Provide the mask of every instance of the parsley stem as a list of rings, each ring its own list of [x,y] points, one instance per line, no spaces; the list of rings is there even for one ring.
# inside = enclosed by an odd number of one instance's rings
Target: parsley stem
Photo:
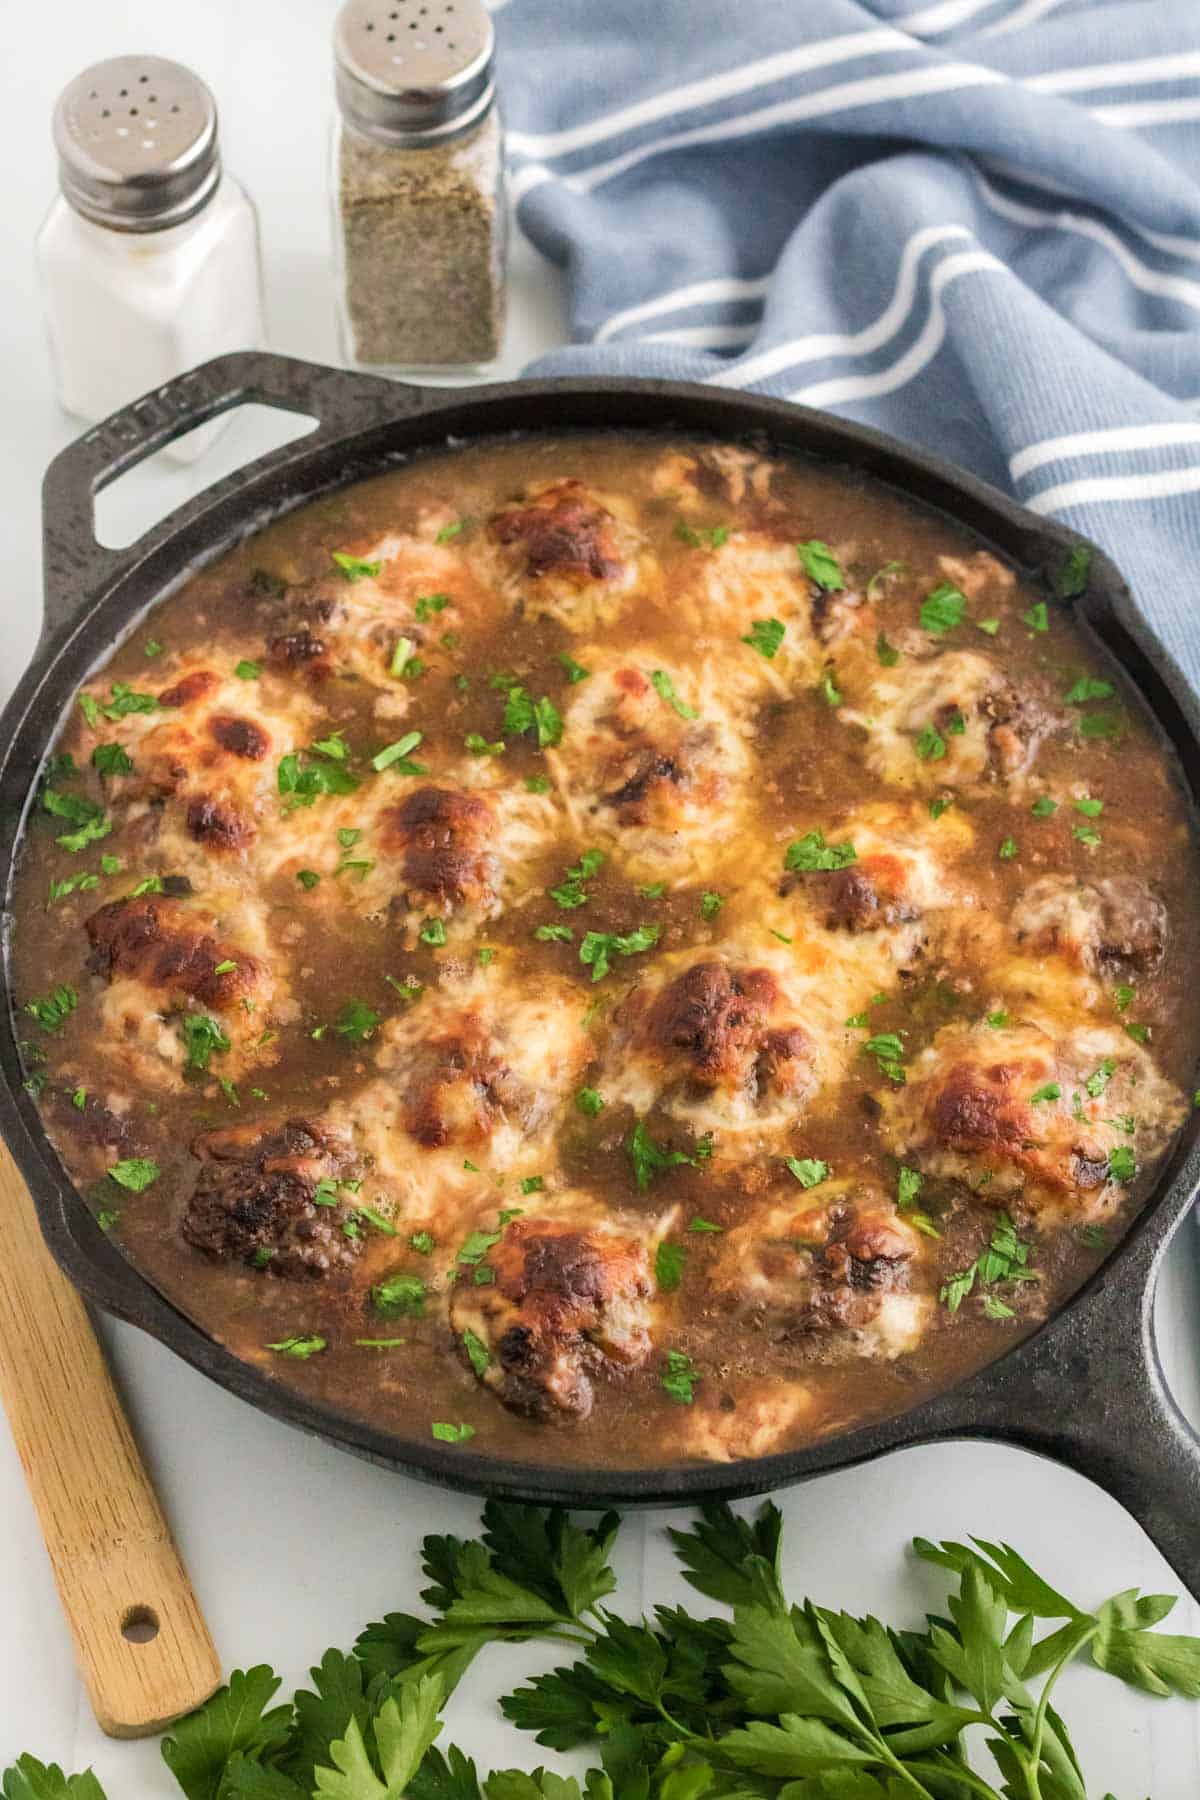
[[[1043,1800],[1040,1779],[1041,1755],[1050,1697],[1055,1684],[1065,1668],[1078,1654],[1081,1649],[1097,1635],[1099,1623],[1080,1638],[1070,1642],[1064,1654],[1050,1672],[1041,1692],[1035,1714],[1032,1741],[1030,1745],[1030,1763],[1024,1771],[1029,1800]]]
[[[889,1760],[889,1766],[893,1766],[898,1774],[910,1779],[914,1774],[931,1775],[944,1782],[951,1773],[955,1782],[988,1800],[1001,1800],[996,1790],[981,1777],[976,1775],[964,1765],[929,1765],[917,1762],[893,1763]],[[929,1795],[931,1791],[919,1783],[913,1783],[921,1795]]]

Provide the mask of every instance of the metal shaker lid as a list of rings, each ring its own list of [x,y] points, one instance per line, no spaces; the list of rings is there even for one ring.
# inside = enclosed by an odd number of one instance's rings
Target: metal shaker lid
[[[57,101],[53,123],[62,193],[73,208],[96,223],[128,232],[151,232],[183,221],[204,207],[221,179],[216,106],[208,86],[182,64],[155,56],[121,56],[92,65],[68,85]]]
[[[494,34],[491,19],[481,0],[346,0],[336,20],[334,38],[336,91],[342,115],[350,125],[372,139],[401,148],[430,147],[463,134],[481,122],[494,103]]]

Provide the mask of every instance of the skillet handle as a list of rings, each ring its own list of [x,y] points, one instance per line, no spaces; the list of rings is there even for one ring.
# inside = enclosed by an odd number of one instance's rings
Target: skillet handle
[[[987,1433],[1065,1464],[1098,1484],[1136,1519],[1196,1599],[1200,1600],[1200,1438],[1183,1416],[1166,1386],[1156,1341],[1154,1307],[1158,1273],[1171,1233],[1146,1235],[1065,1312],[1012,1357],[991,1367],[969,1384],[971,1413],[988,1421]]]
[[[417,411],[438,392],[264,352],[248,351],[224,355],[170,381],[105,419],[55,457],[43,480],[44,617],[50,631],[74,623],[118,576],[139,560],[154,532],[120,551],[101,546],[95,535],[94,497],[104,487],[184,433],[241,404],[254,403],[316,418],[316,430],[254,463],[254,469],[286,465],[290,453],[364,425],[364,400],[377,399],[379,420]],[[171,517],[175,524],[191,510],[190,502]],[[235,484],[245,471],[226,479]]]

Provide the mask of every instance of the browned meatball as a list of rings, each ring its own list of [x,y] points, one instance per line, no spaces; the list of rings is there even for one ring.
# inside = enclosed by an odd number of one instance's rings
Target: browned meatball
[[[1151,975],[1158,969],[1165,953],[1167,938],[1166,910],[1144,881],[1136,876],[1107,877],[1093,882],[1074,881],[1067,875],[1047,875],[1032,883],[1015,906],[1012,918],[1014,934],[1022,949],[1041,957],[1057,953],[1074,960],[1093,973]]]
[[[530,502],[498,513],[491,521],[491,535],[499,544],[522,546],[525,574],[532,578],[553,575],[575,582],[610,579],[621,573],[622,565],[616,549],[614,516],[594,499],[579,480],[568,479],[551,483]]]
[[[187,1243],[217,1259],[255,1262],[285,1277],[320,1277],[350,1265],[361,1249],[361,1238],[346,1231],[351,1209],[337,1197],[336,1183],[354,1165],[344,1142],[315,1123],[294,1118],[271,1126],[245,1126],[200,1135],[191,1148],[203,1164],[180,1227]]]
[[[406,1130],[425,1148],[441,1148],[451,1141],[467,1145],[484,1143],[502,1118],[517,1120],[530,1127],[540,1126],[545,1108],[540,1098],[508,1065],[482,1022],[474,1014],[463,1014],[458,1031],[424,1042],[411,1070],[405,1092],[403,1117]]]
[[[689,1078],[702,1085],[784,1089],[807,1080],[810,1045],[807,1034],[797,1025],[771,1026],[771,1015],[779,1000],[778,984],[769,969],[743,968],[715,961],[697,963],[668,984],[647,1009],[637,1037],[645,1048],[669,1051],[686,1062]]]
[[[489,1285],[458,1283],[452,1303],[452,1321],[459,1332],[472,1331],[490,1354],[481,1378],[515,1409],[539,1416],[562,1412],[583,1418],[593,1404],[593,1375],[602,1370],[611,1374],[641,1364],[649,1353],[648,1308],[653,1286],[645,1244],[596,1219],[594,1207],[591,1217],[523,1217],[511,1222],[486,1257],[495,1279]]]
[[[401,854],[404,880],[415,905],[427,901],[444,906],[485,903],[493,898],[498,866],[492,848],[495,820],[489,801],[479,795],[425,785],[408,794],[402,802],[385,813],[383,822],[384,846]]]
[[[109,978],[125,975],[183,998],[191,998],[218,1009],[228,1009],[253,992],[262,977],[262,964],[235,946],[219,941],[197,916],[168,896],[144,896],[115,901],[100,908],[84,924],[91,946],[90,969]]]

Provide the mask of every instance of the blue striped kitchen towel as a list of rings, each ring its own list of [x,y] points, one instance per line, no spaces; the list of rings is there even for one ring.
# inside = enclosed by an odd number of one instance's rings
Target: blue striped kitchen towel
[[[1200,686],[1200,636],[1195,595],[1200,569],[1200,0],[495,0],[515,191],[522,228],[568,271],[573,344],[538,362],[537,373],[622,373],[686,378],[790,397],[868,423],[943,453],[1105,545],[1124,570],[1161,637]]]

